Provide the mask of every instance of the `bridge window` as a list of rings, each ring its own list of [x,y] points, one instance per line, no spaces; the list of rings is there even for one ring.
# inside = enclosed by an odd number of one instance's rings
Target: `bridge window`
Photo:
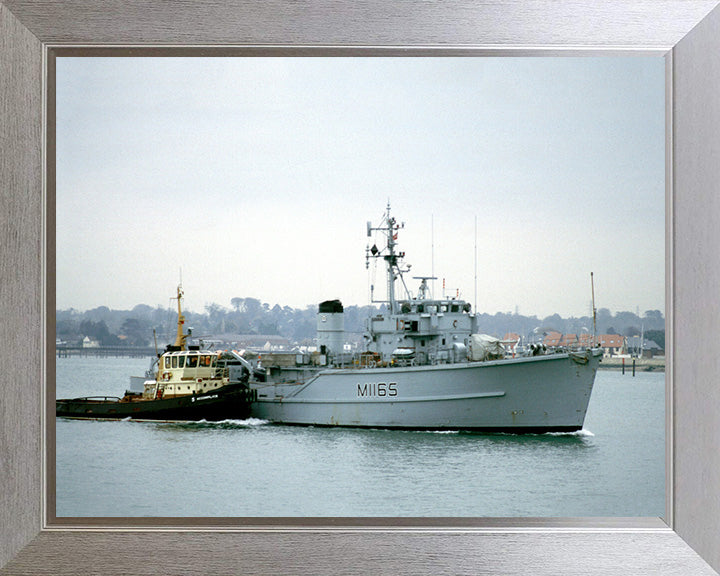
[[[178,362],[178,358],[177,356],[173,356],[172,359],[172,368],[177,368]]]
[[[189,368],[196,368],[198,365],[199,356],[197,355],[188,355],[187,358],[186,366]]]
[[[183,368],[185,364],[186,355],[180,355],[178,358],[178,366],[179,368]]]

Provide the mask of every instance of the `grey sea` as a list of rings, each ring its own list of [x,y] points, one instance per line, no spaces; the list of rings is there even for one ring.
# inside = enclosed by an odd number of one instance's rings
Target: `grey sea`
[[[519,435],[349,429],[281,426],[258,420],[186,423],[56,420],[56,515],[60,517],[329,517],[401,517],[405,516],[482,517],[512,517],[663,516],[665,512],[665,374],[640,372],[635,375],[601,369],[597,377],[583,431],[570,434]],[[123,395],[131,375],[143,375],[150,359],[72,357],[56,359],[56,396]]]

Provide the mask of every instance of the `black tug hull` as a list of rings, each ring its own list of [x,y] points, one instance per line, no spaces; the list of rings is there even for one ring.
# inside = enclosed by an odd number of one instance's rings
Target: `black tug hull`
[[[119,401],[121,399],[104,399],[82,398],[56,400],[56,417],[91,419],[129,419],[148,420],[217,421],[233,419],[245,419],[249,418],[252,393],[244,384],[231,384],[210,392],[194,395],[152,400]]]

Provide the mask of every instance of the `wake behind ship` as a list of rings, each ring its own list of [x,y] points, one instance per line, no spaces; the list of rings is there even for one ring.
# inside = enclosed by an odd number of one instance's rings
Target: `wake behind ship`
[[[368,319],[363,353],[346,354],[343,307],[338,299],[320,303],[317,319],[318,352],[311,354],[262,354],[262,367],[249,363],[250,387],[253,391],[252,416],[283,424],[414,429],[498,431],[518,433],[567,432],[582,429],[602,351],[594,342],[582,349],[549,351],[535,345],[519,357],[509,357],[498,339],[478,333],[478,315],[472,314],[470,304],[458,298],[431,298],[427,283],[432,277],[417,277],[421,284],[415,297],[408,292],[403,276],[410,269],[403,264],[404,253],[396,250],[400,226],[391,215],[389,204],[379,228],[368,223],[367,233],[381,235],[383,248],[368,248],[365,260],[378,259],[385,261],[387,287],[386,311]],[[398,279],[406,294],[399,300],[395,295]]]

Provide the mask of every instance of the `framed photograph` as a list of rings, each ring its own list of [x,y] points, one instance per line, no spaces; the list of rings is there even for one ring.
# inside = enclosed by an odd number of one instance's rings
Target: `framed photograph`
[[[12,353],[7,382],[11,392],[5,405],[0,457],[11,464],[0,471],[4,487],[1,563],[16,571],[42,568],[49,573],[75,572],[88,556],[103,573],[135,573],[157,564],[157,571],[219,571],[307,573],[343,571],[351,561],[353,572],[451,572],[522,573],[530,557],[543,573],[572,573],[580,569],[655,574],[680,570],[709,575],[720,565],[716,550],[720,505],[714,500],[720,467],[713,448],[717,416],[706,409],[719,394],[708,386],[714,375],[708,319],[717,309],[711,298],[719,273],[702,248],[715,245],[717,233],[713,221],[715,166],[709,160],[720,114],[713,96],[720,82],[713,56],[719,17],[714,2],[680,3],[660,8],[630,4],[601,9],[590,6],[521,8],[521,4],[455,7],[447,12],[435,5],[408,5],[401,10],[417,9],[425,25],[407,26],[380,6],[364,8],[357,26],[345,24],[354,7],[340,4],[298,17],[281,6],[226,9],[213,5],[179,9],[170,28],[155,25],[169,16],[162,5],[149,21],[140,7],[125,14],[89,12],[80,4],[39,12],[29,1],[0,3],[0,31],[9,56],[2,63],[4,76],[15,79],[0,89],[9,120],[3,123],[3,141],[12,142],[3,170],[3,274],[7,280],[0,305],[7,320],[2,336]],[[165,45],[162,49],[187,57],[223,52],[166,45],[197,44],[234,45],[234,50],[271,43],[279,55],[316,55],[321,44],[329,54],[362,49],[382,55],[399,50],[382,47],[390,44],[437,55],[442,44],[447,55],[557,55],[572,47],[573,56],[645,54],[666,59],[666,202],[666,307],[668,342],[666,523],[629,519],[447,518],[364,521],[350,518],[263,521],[241,525],[223,518],[215,522],[87,519],[65,524],[56,522],[54,497],[45,491],[55,470],[48,447],[55,439],[46,427],[55,405],[38,383],[55,376],[51,366],[55,343],[44,331],[47,316],[57,307],[51,279],[58,264],[45,249],[49,230],[55,230],[57,205],[43,193],[47,180],[54,180],[56,146],[46,121],[57,94],[48,79],[55,71],[55,54],[66,49],[102,54],[105,43],[118,46]],[[480,30],[468,22],[487,22],[492,13],[497,19]],[[698,329],[707,335],[698,345]]]
[[[94,57],[57,48],[51,54],[55,100],[48,108],[48,124],[55,127],[55,180],[47,183],[56,208],[55,278],[57,355],[53,398],[95,398],[62,403],[49,468],[57,525],[91,521],[91,517],[133,518],[237,517],[241,525],[274,517],[665,517],[665,357],[641,358],[639,339],[655,342],[665,326],[665,61],[662,56],[454,57],[445,54],[365,56],[362,52],[331,57],[273,56],[273,52],[221,57],[126,56]],[[177,338],[179,304],[188,345],[198,345],[222,366],[240,349],[253,365],[247,383],[258,396],[245,411],[223,410],[224,382],[208,371],[196,390],[182,351],[118,402],[119,398]],[[618,258],[618,245],[599,238],[623,238],[633,257]],[[167,306],[177,280],[181,266],[183,297]],[[378,317],[394,313],[392,342]],[[114,422],[132,418],[173,421],[138,425]],[[380,250],[400,255],[389,271]],[[380,224],[398,221],[391,239]],[[593,313],[595,282],[603,296]],[[485,356],[478,341],[499,348]],[[388,271],[398,277],[386,295]],[[187,499],[188,486],[205,487]],[[146,389],[153,378],[164,391]]]

